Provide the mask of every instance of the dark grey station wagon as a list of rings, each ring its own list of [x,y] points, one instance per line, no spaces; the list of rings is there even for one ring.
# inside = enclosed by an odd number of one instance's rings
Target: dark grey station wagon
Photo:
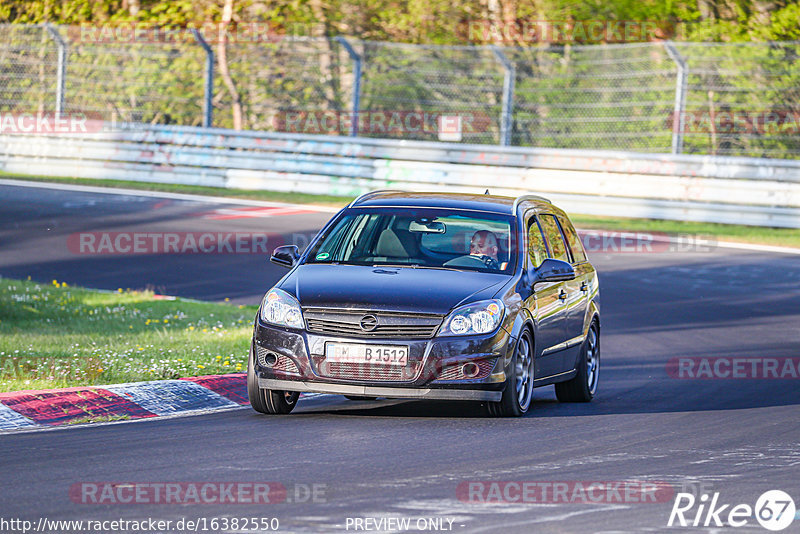
[[[546,199],[528,194],[516,198],[487,195],[377,191],[360,196],[328,222],[301,255],[295,246],[277,247],[270,260],[290,270],[266,295],[256,316],[248,372],[248,393],[254,410],[264,413],[289,413],[296,405],[301,391],[340,394],[352,399],[378,397],[477,401],[488,405],[490,415],[519,416],[529,411],[534,387],[553,385],[561,402],[589,402],[597,391],[600,356],[600,317],[598,277],[568,216]]]

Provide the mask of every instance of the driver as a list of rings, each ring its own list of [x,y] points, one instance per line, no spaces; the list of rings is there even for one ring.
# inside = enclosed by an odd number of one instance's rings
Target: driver
[[[479,230],[473,234],[470,244],[470,255],[478,257],[485,263],[488,268],[495,269],[500,269],[498,262],[498,242],[494,233],[487,230]]]

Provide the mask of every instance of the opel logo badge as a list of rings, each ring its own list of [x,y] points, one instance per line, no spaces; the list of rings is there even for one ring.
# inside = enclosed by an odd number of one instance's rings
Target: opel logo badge
[[[371,315],[364,315],[361,319],[359,324],[362,330],[369,332],[373,331],[377,328],[378,324],[377,316]]]

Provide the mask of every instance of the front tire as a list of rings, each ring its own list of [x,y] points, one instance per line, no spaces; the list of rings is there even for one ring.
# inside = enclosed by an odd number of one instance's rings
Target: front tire
[[[292,392],[266,389],[258,386],[258,379],[255,372],[253,351],[251,346],[248,365],[247,380],[247,385],[248,395],[252,408],[259,413],[268,414],[288,414],[293,410],[297,403],[299,396],[299,392]]]
[[[578,363],[578,371],[575,377],[568,381],[555,384],[555,391],[557,399],[561,402],[590,402],[596,393],[599,376],[600,352],[599,325],[593,320],[582,347]]]
[[[512,361],[511,372],[507,378],[501,401],[488,403],[489,414],[496,417],[518,417],[524,415],[529,409],[532,402],[534,379],[534,368],[533,361],[534,347],[531,335],[528,330],[524,330],[517,344]]]

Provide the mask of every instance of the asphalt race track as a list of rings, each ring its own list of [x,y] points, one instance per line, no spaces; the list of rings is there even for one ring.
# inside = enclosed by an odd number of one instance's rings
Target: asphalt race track
[[[129,242],[122,241],[113,253],[101,248],[98,240],[94,247],[80,248],[80,233],[95,232],[141,234],[219,232],[257,233],[268,237],[266,251],[283,244],[304,244],[332,215],[326,212],[291,215],[302,210],[280,210],[285,215],[273,216],[270,209],[255,210],[248,206],[192,202],[141,196],[75,193],[37,188],[8,187],[0,185],[0,274],[7,277],[27,278],[49,282],[54,279],[88,287],[116,290],[117,288],[152,289],[159,293],[211,300],[230,298],[232,302],[257,304],[267,288],[285,272],[281,267],[269,263],[266,253],[176,254],[120,253]]]
[[[712,495],[719,492],[719,503],[753,505],[763,492],[777,488],[790,494],[800,506],[800,379],[685,379],[667,371],[671,358],[800,358],[800,256],[715,248],[681,252],[662,249],[647,253],[595,253],[590,256],[600,274],[602,302],[602,362],[598,397],[590,405],[557,404],[551,387],[536,390],[532,411],[521,420],[484,418],[480,405],[410,401],[349,401],[334,395],[304,399],[290,417],[266,417],[244,409],[199,416],[1,435],[0,443],[0,509],[2,516],[29,519],[162,519],[238,517],[279,518],[281,532],[354,531],[353,518],[412,518],[441,518],[457,532],[614,532],[711,531],[715,529],[667,527],[675,492]],[[330,213],[276,212],[269,216],[238,217],[239,206],[133,196],[82,193],[0,185],[0,275],[102,288],[154,288],[160,293],[255,304],[283,271],[260,254],[83,254],[70,249],[69,236],[81,232],[264,232],[285,240],[314,233],[329,217]],[[279,482],[289,490],[286,502],[265,504],[75,504],[68,493],[73,484],[104,481],[131,482]],[[463,484],[476,481],[567,482],[573,489],[577,483],[639,481],[667,484],[673,492],[655,503],[608,497],[594,504],[561,499],[539,502],[470,503],[463,495]],[[736,532],[766,532],[753,518]],[[799,518],[784,532],[800,532]],[[318,484],[316,499],[304,490]]]

